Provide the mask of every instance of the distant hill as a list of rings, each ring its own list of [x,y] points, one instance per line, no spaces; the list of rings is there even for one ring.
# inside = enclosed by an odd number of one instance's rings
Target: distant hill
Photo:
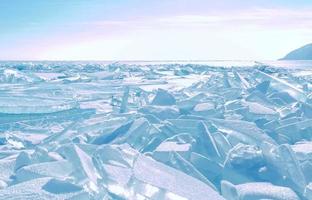
[[[285,56],[284,58],[280,59],[281,60],[312,60],[312,43],[307,45],[306,45],[302,47],[292,51]]]

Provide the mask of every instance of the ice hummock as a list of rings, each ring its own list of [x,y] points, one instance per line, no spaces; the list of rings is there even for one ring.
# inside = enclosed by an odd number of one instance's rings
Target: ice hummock
[[[293,68],[268,66],[260,63],[245,63],[240,66],[235,63],[218,64],[200,63],[102,63],[66,62],[62,63],[48,62],[23,63],[15,62],[0,62],[0,199],[132,199],[171,200],[202,199],[255,200],[259,199],[289,200],[312,200],[312,105],[311,68]]]

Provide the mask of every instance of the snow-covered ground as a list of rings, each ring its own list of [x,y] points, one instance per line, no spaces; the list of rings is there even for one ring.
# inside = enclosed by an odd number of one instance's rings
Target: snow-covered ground
[[[183,200],[187,199],[202,200],[257,200],[263,199],[286,200],[312,200],[312,62],[267,62],[268,65],[257,62],[213,61],[215,62],[134,62],[122,63],[70,62],[0,62],[0,199],[80,199]]]

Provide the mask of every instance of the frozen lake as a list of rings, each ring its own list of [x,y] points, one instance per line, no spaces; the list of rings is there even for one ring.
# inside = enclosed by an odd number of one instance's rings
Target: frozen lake
[[[296,200],[312,198],[312,61],[133,61],[111,62],[84,61],[80,62],[2,62],[0,64],[0,177],[0,199],[22,199],[26,195],[32,199],[161,199],[176,200],[193,199],[197,200],[218,199],[241,200],[258,199]]]

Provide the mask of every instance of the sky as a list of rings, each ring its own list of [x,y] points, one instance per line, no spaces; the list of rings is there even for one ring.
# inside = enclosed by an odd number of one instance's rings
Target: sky
[[[31,0],[0,0],[0,60],[273,60],[281,58],[291,50],[312,42],[312,0],[306,0],[168,0]]]

